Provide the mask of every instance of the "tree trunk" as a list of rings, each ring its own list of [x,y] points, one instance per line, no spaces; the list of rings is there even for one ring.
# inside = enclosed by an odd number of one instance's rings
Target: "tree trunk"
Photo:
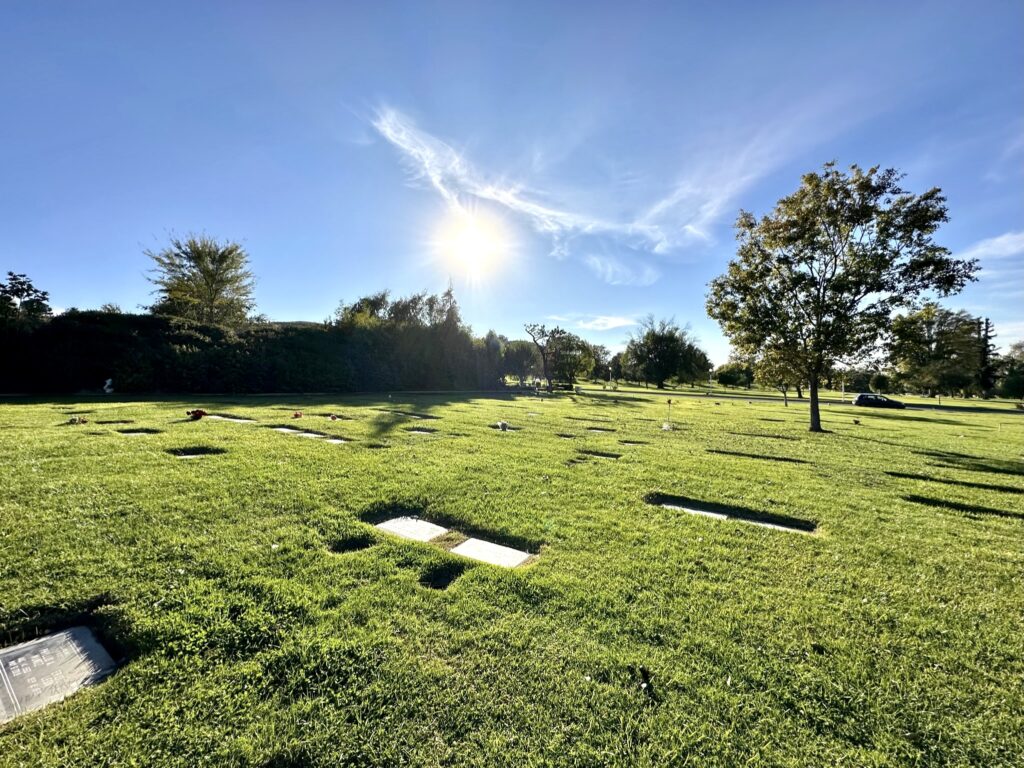
[[[810,378],[809,383],[809,391],[810,401],[809,405],[810,417],[810,424],[809,431],[814,432],[824,432],[821,425],[818,396],[818,379],[816,375]]]
[[[788,389],[781,389],[782,393],[784,397],[784,406],[788,408]]]
[[[795,387],[798,399],[803,399],[802,384],[797,384],[796,387]]]

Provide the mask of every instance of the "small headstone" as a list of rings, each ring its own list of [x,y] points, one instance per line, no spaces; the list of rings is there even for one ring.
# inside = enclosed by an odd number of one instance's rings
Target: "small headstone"
[[[0,650],[0,725],[18,716],[64,699],[83,687],[97,683],[117,669],[114,661],[88,628],[79,626],[31,641]]]
[[[474,538],[470,538],[453,548],[451,552],[468,558],[507,568],[515,568],[531,557],[530,553],[524,552],[516,549]]]
[[[332,444],[344,444],[348,442],[347,440],[340,438],[328,438],[325,442]]]
[[[289,427],[274,427],[273,430],[281,433],[292,434],[300,433],[302,431],[297,429]]]
[[[321,439],[325,436],[317,433],[307,432],[303,432],[301,431],[297,433],[297,436],[305,438],[316,439]]]
[[[403,538],[424,542],[429,541],[447,532],[448,529],[419,518],[404,516],[385,521],[376,525],[378,529],[388,532]]]

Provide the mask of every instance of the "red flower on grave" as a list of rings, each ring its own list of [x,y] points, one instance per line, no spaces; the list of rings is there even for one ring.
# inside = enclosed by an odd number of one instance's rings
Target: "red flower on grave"
[[[302,412],[300,411],[295,411],[292,416],[293,419],[297,419],[302,417]]]
[[[204,416],[208,415],[206,411],[202,409],[193,409],[195,410],[186,411],[186,415],[190,417],[192,420],[197,421],[204,417]]]

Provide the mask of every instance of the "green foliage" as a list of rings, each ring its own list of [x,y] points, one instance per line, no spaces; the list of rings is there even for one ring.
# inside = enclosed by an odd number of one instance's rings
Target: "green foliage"
[[[999,387],[999,392],[1003,397],[1024,400],[1024,341],[1019,341],[1011,345],[1002,362],[1003,368],[1002,376]]]
[[[155,264],[155,276],[149,279],[157,286],[158,301],[150,308],[154,314],[169,316],[203,324],[236,327],[246,324],[255,305],[253,297],[254,279],[248,268],[248,255],[239,244],[232,242],[221,243],[210,237],[191,235],[183,239],[172,238],[168,247],[158,252],[145,251]]]
[[[872,392],[884,394],[889,393],[892,388],[890,377],[887,374],[879,372],[871,376],[869,386]]]
[[[525,383],[527,376],[540,372],[540,358],[535,345],[532,341],[522,340],[508,341],[503,350],[502,369],[502,374],[515,377],[521,385]]]
[[[749,363],[740,361],[731,361],[716,368],[714,372],[715,379],[721,386],[728,387],[740,387],[749,388],[753,382],[754,378],[754,372]]]
[[[929,302],[920,310],[894,318],[888,348],[890,365],[895,369],[901,388],[931,395],[962,395],[981,394],[991,389],[994,384],[994,372],[987,371],[988,343],[980,334],[980,320],[963,311],[954,312]]]
[[[787,358],[784,350],[776,348],[769,348],[756,358],[753,364],[753,380],[761,386],[772,388],[782,392],[784,397],[784,402],[788,403],[788,393],[789,389],[801,383],[801,374],[793,360]],[[726,372],[727,379],[734,379],[745,377],[746,371]],[[724,385],[720,377],[718,382]]]
[[[625,356],[629,361],[629,366],[643,381],[653,383],[661,390],[672,377],[687,383],[704,379],[710,369],[710,360],[686,331],[678,326],[671,320],[656,321],[653,316],[649,316],[642,322],[638,333],[629,340]]]
[[[51,315],[48,292],[37,289],[26,275],[7,272],[7,281],[0,281],[0,327],[33,327]]]
[[[885,331],[894,309],[909,306],[926,291],[946,295],[960,290],[975,275],[977,262],[955,259],[932,238],[939,225],[947,220],[945,199],[937,187],[916,196],[901,189],[899,172],[872,168],[865,171],[854,165],[847,174],[829,162],[820,173],[806,173],[798,190],[778,202],[771,214],[759,219],[742,211],[736,223],[738,250],[726,273],[712,281],[707,301],[708,314],[719,322],[735,349],[742,354],[755,354],[767,347],[785,348],[810,388],[810,429],[821,431],[817,394],[822,375],[836,363],[861,357]]]

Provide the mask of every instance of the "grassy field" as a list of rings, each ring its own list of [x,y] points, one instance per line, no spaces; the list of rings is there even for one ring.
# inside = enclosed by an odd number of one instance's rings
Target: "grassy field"
[[[611,394],[549,398],[416,397],[50,402],[0,404],[0,638],[6,646],[79,621],[93,625],[125,664],[104,683],[0,728],[0,766],[457,766],[1020,765],[1024,745],[1024,419],[1017,413],[884,412],[829,405],[822,413],[829,435],[806,433],[807,408],[771,403],[681,399],[671,407],[676,429],[663,432],[664,398]],[[436,546],[379,534],[370,523],[398,513],[414,514],[538,554],[515,571],[465,561]],[[665,501],[814,528],[813,535],[703,517],[660,505]],[[269,429],[284,424],[351,439],[345,445],[302,439]],[[183,419],[194,406],[253,419],[255,423]],[[427,585],[438,572],[459,576],[444,590]],[[200,459],[178,460],[184,449],[208,450]],[[490,427],[501,418],[519,429],[503,433]],[[89,423],[64,425],[75,414]]]

